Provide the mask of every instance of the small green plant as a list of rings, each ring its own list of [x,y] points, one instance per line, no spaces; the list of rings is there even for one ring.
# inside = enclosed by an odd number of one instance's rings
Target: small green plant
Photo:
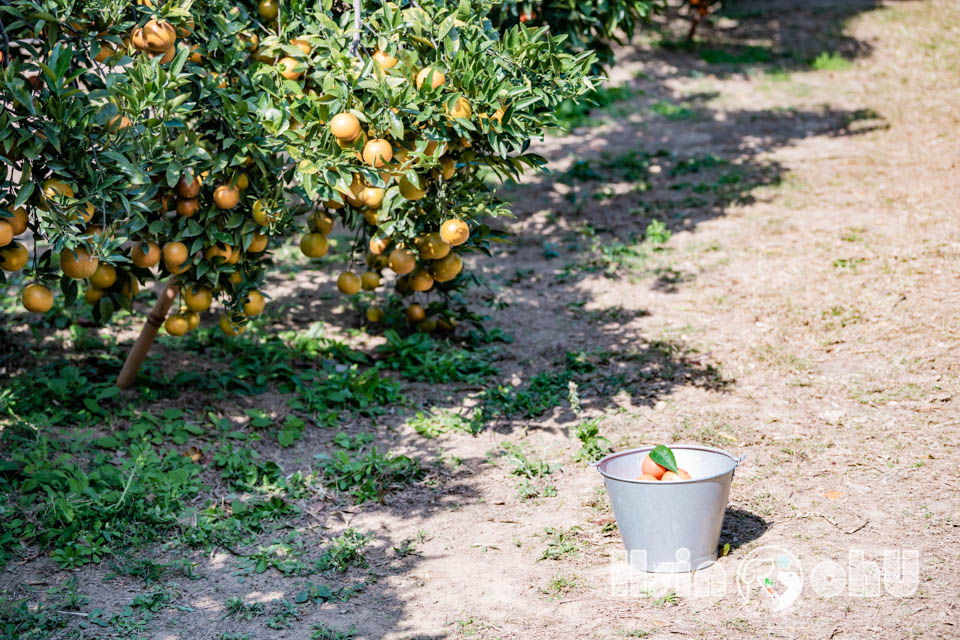
[[[266,620],[266,626],[272,629],[278,630],[292,627],[295,621],[299,619],[300,613],[296,605],[288,600],[284,599],[278,602],[274,608],[275,613]]]
[[[818,71],[841,71],[848,70],[852,65],[850,61],[844,58],[837,52],[823,52],[811,61],[811,68]]]
[[[352,567],[358,567],[363,568],[369,565],[364,553],[365,548],[373,538],[373,534],[365,534],[349,527],[343,534],[331,540],[330,544],[314,563],[314,568],[319,571],[333,571],[341,573]]]
[[[403,539],[398,546],[394,546],[393,550],[396,555],[401,558],[418,553],[417,548],[426,538],[426,532],[419,530],[416,536]]]
[[[612,451],[611,442],[606,437],[599,435],[599,426],[603,419],[602,415],[597,417],[581,421],[576,427],[575,434],[582,444],[581,448],[574,457],[575,462],[595,462]]]
[[[429,413],[419,412],[406,423],[419,434],[428,438],[435,438],[445,433],[453,431],[460,431],[476,435],[474,429],[475,423],[466,419],[461,415],[451,410],[432,408]]]
[[[238,596],[234,596],[226,602],[226,607],[227,615],[232,616],[245,621],[249,621],[257,617],[262,616],[265,612],[265,606],[262,602],[245,603],[242,598]]]
[[[575,526],[565,530],[549,527],[545,529],[547,545],[538,560],[545,560],[547,559],[558,560],[564,557],[576,555],[579,553],[579,547],[576,540],[576,534],[581,530],[580,527]]]
[[[356,629],[353,627],[346,631],[342,631],[336,630],[322,623],[313,624],[312,631],[311,640],[350,640],[356,637],[357,633]]]
[[[645,231],[645,235],[644,239],[648,244],[655,245],[659,245],[667,243],[671,236],[671,232],[662,221],[654,219],[648,225]]]
[[[687,120],[695,118],[697,114],[695,110],[686,105],[680,105],[661,100],[653,103],[650,106],[651,111],[669,120]]]
[[[654,600],[654,604],[659,607],[674,606],[678,605],[680,601],[680,597],[674,589],[670,589],[661,596]]]
[[[418,460],[405,456],[381,452],[373,445],[368,451],[356,453],[352,455],[345,451],[337,451],[332,454],[319,454],[315,457],[320,463],[324,472],[324,481],[327,486],[350,494],[356,503],[382,499],[389,491],[397,489],[406,484],[420,480],[425,474]]]
[[[415,333],[402,338],[395,330],[389,328],[384,335],[387,342],[378,348],[378,352],[384,356],[386,366],[399,371],[405,378],[433,383],[459,382],[478,384],[499,372],[490,362],[493,354],[491,349],[485,348],[474,351],[469,351],[438,342],[426,333]]]
[[[561,575],[557,575],[550,580],[545,588],[541,589],[542,593],[550,597],[551,600],[558,600],[571,592],[579,586],[579,579],[575,576],[566,577]]]

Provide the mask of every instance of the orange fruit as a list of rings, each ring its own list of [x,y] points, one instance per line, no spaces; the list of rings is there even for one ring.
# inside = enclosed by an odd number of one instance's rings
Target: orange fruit
[[[93,274],[89,278],[89,283],[94,287],[100,289],[108,289],[116,282],[117,276],[116,269],[111,265],[105,263],[101,263],[97,267]]]
[[[12,228],[14,236],[18,236],[25,231],[28,225],[28,213],[24,207],[13,208],[11,205],[8,210],[13,214],[13,218],[0,218],[10,224]]]
[[[365,163],[375,168],[381,168],[391,161],[393,157],[393,152],[391,144],[386,139],[371,139],[364,145],[362,153],[362,158]]]
[[[162,249],[162,257],[167,268],[173,273],[174,267],[178,267],[187,261],[189,256],[187,247],[184,243],[175,241],[173,242],[167,242]]]
[[[380,50],[374,52],[372,57],[382,70],[393,68],[398,62],[398,58],[392,56]]]
[[[23,268],[28,262],[28,253],[25,247],[18,242],[15,241],[0,249],[0,268],[6,271],[17,271]]]
[[[434,278],[437,282],[445,282],[455,279],[462,269],[462,261],[460,257],[453,253],[439,260],[434,261],[431,267],[431,271]]]
[[[302,72],[297,70],[297,68],[300,64],[298,61],[291,57],[283,57],[278,61],[276,66],[278,67],[281,74],[285,79],[296,80],[302,75]]]
[[[146,49],[153,53],[161,53],[166,52],[174,46],[176,39],[176,31],[170,23],[161,20],[151,19],[142,27],[142,35],[143,39],[146,44]]]
[[[430,88],[433,89],[437,88],[445,83],[445,75],[441,72],[429,66],[422,68],[416,78],[416,86],[419,90],[427,80],[428,76],[430,77]]]
[[[373,187],[368,186],[361,190],[359,198],[366,207],[371,210],[377,209],[381,204],[383,200],[385,191],[383,188]]]
[[[102,63],[115,54],[116,52],[109,42],[101,41],[98,43],[99,49],[94,59],[97,63]]]
[[[241,42],[246,44],[246,49],[251,52],[256,51],[259,44],[259,38],[257,34],[248,32],[244,32],[237,35],[237,39]]]
[[[237,175],[234,181],[234,186],[236,186],[238,190],[242,192],[247,190],[249,187],[249,177],[246,173],[242,172]]]
[[[148,49],[144,34],[143,29],[139,27],[135,27],[131,32],[130,37],[130,41],[133,46],[140,51],[144,51]]]
[[[469,237],[469,227],[464,221],[457,219],[446,220],[441,226],[440,235],[443,241],[452,246],[458,246],[466,242]]]
[[[380,284],[381,276],[376,271],[363,271],[360,278],[361,282],[361,286],[364,290],[371,291],[375,290]]]
[[[414,268],[416,264],[416,259],[413,253],[407,249],[398,248],[391,252],[388,261],[389,268],[399,275],[404,275],[410,273]]]
[[[243,280],[243,275],[239,272],[235,272],[229,275],[228,281],[234,285],[239,285]]]
[[[325,235],[329,234],[332,230],[335,224],[335,220],[329,215],[321,211],[315,211],[311,218],[311,222],[313,229]]]
[[[188,312],[182,314],[187,319],[188,323],[188,331],[191,331],[195,329],[199,326],[201,318],[198,312]]]
[[[296,47],[301,51],[304,56],[309,56],[312,50],[311,46],[306,40],[298,38],[294,38],[290,40],[290,44]]]
[[[378,218],[377,211],[373,209],[365,209],[363,213],[364,220],[369,224],[373,226],[378,226]]]
[[[218,243],[205,249],[204,255],[205,259],[213,262],[216,264],[221,264],[226,263],[230,260],[232,253],[232,249],[227,245],[222,245]]]
[[[194,175],[191,180],[187,174],[182,174],[175,186],[174,189],[180,198],[195,198],[199,195],[201,186],[199,179]]]
[[[164,327],[168,334],[177,337],[185,335],[189,329],[189,320],[182,314],[176,314],[168,317],[164,323]]]
[[[660,481],[658,480],[660,479],[655,476],[648,474],[644,473],[639,476],[638,476],[637,480],[646,481]]]
[[[161,252],[159,246],[152,242],[149,241],[145,242],[136,242],[131,250],[131,261],[136,265],[143,268],[148,268],[152,267],[158,263],[161,257]]]
[[[685,469],[678,468],[676,473],[668,470],[664,472],[660,479],[662,481],[672,481],[687,480],[692,479],[690,475]]]
[[[279,216],[275,213],[269,212],[266,204],[263,200],[259,199],[254,202],[251,209],[253,221],[262,226],[269,226],[270,223],[276,221]]]
[[[456,161],[452,158],[448,156],[444,156],[440,158],[441,172],[442,178],[445,180],[450,180],[456,172]]]
[[[89,286],[85,291],[84,297],[87,302],[92,305],[97,302],[105,295],[104,291],[91,286]]]
[[[256,290],[252,290],[247,293],[243,305],[244,314],[249,317],[259,315],[265,309],[265,298],[262,293]]]
[[[53,305],[53,294],[51,290],[45,286],[40,284],[29,284],[23,289],[21,298],[23,305],[28,311],[38,313],[44,313],[50,310]]]
[[[417,323],[425,319],[426,315],[425,311],[420,304],[415,303],[408,306],[406,310],[406,316],[408,321],[412,324]]]
[[[445,105],[445,108],[448,118],[456,119],[463,118],[469,118],[472,114],[472,108],[470,102],[465,97],[461,96],[455,102],[453,108]]]
[[[332,133],[338,140],[350,142],[356,139],[361,134],[361,126],[357,117],[352,114],[344,112],[336,115],[332,118],[329,125]]]
[[[12,225],[5,219],[0,219],[0,248],[9,244],[13,241],[14,234]]]
[[[45,199],[52,199],[58,197],[67,197],[72,198],[76,195],[70,185],[58,179],[52,178],[44,181],[43,184],[43,195]]]
[[[98,258],[91,256],[85,247],[78,247],[75,249],[65,249],[61,251],[60,258],[60,267],[64,274],[71,278],[78,279],[85,279],[91,277],[97,270],[99,263]]]
[[[416,326],[417,330],[423,332],[428,333],[432,333],[437,329],[438,323],[437,319],[433,317],[429,317],[417,323]]]
[[[377,323],[382,321],[384,315],[382,310],[374,306],[372,306],[367,309],[365,314],[368,321],[372,323]]]
[[[313,258],[321,258],[328,252],[328,242],[326,236],[321,233],[307,233],[301,239],[299,245],[302,253],[308,257]]]
[[[372,237],[369,242],[368,247],[371,254],[380,255],[388,248],[392,241],[392,239],[388,237]]]
[[[263,234],[256,233],[255,232],[246,252],[253,253],[260,253],[266,249],[268,242],[268,236]]]
[[[358,292],[361,287],[361,278],[351,271],[345,271],[340,274],[337,280],[337,288],[343,293],[347,295],[352,295]]]
[[[246,327],[246,324],[239,324],[235,322],[229,317],[226,314],[220,317],[219,325],[222,332],[227,335],[233,337],[242,334]]]
[[[277,19],[279,12],[279,3],[275,0],[260,0],[258,7],[258,13],[264,20],[269,22]]]
[[[431,232],[420,238],[415,242],[418,248],[422,259],[434,260],[444,258],[449,254],[451,249],[450,245],[443,241],[439,232]]]
[[[239,190],[236,188],[227,184],[222,184],[217,186],[214,192],[214,202],[216,206],[222,209],[231,209],[237,206],[239,202]]]
[[[167,50],[160,52],[164,55],[160,58],[160,63],[165,64],[171,62],[174,58],[176,54],[176,47],[172,46]],[[120,128],[126,128],[122,124]]]
[[[659,480],[663,476],[666,471],[666,468],[661,466],[652,460],[648,454],[642,461],[641,470],[643,474],[651,475],[652,476]]]
[[[213,298],[211,288],[204,286],[190,285],[183,288],[183,300],[185,305],[189,311],[203,312],[207,311],[211,307]]]
[[[405,177],[400,178],[399,186],[400,194],[405,198],[409,200],[417,200],[422,199],[425,195],[425,190],[417,187]],[[423,183],[421,177],[421,185]]]
[[[426,269],[420,268],[412,272],[409,279],[411,290],[423,292],[430,290],[434,284],[434,279]]]
[[[138,279],[132,274],[128,274],[129,276],[127,280],[122,284],[120,294],[124,297],[131,299],[131,300],[138,294],[140,285]]]
[[[191,217],[199,211],[199,202],[198,198],[179,198],[177,201],[176,210],[178,214],[184,217]]]

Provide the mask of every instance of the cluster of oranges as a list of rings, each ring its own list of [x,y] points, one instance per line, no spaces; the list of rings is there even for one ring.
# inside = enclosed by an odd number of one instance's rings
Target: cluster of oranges
[[[642,473],[636,479],[643,481],[669,481],[690,480],[691,476],[689,472],[681,468],[677,468],[676,472],[667,469],[656,462],[648,454],[642,461],[641,469]]]

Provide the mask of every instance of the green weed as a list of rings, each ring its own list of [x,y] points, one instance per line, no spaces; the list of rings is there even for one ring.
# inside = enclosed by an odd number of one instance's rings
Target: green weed
[[[650,104],[650,110],[659,115],[669,120],[688,120],[697,117],[697,112],[688,105],[676,104],[666,101],[661,100]]]
[[[434,408],[428,413],[418,411],[413,418],[407,421],[408,425],[421,435],[430,438],[435,438],[442,434],[454,431],[461,431],[467,433],[476,434],[474,427],[476,423],[451,410]]]
[[[422,479],[425,474],[417,460],[406,456],[383,453],[372,446],[369,451],[351,455],[344,451],[338,451],[331,454],[319,454],[315,457],[320,463],[324,471],[326,485],[339,491],[349,493],[357,504],[371,500],[381,500],[391,490]]]
[[[549,527],[545,529],[547,545],[538,560],[544,560],[548,559],[557,560],[567,556],[576,556],[579,552],[579,547],[576,541],[576,534],[580,531],[580,527],[575,526],[565,530]]]
[[[472,351],[455,348],[439,343],[427,334],[417,333],[401,338],[397,332],[391,329],[385,332],[386,344],[379,346],[378,351],[385,359],[386,366],[399,371],[407,379],[438,383],[461,382],[472,384],[482,383],[486,378],[498,374],[497,369],[490,364],[492,353],[488,348]]]
[[[850,61],[844,58],[838,52],[823,52],[811,61],[811,69],[819,71],[842,71],[850,69],[853,65]]]

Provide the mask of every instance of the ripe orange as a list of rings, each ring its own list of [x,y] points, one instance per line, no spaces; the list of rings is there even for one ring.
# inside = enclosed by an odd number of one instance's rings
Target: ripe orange
[[[452,219],[444,222],[441,227],[440,231],[440,235],[443,241],[452,246],[458,246],[466,242],[469,237],[469,227],[465,222],[459,219]]]
[[[659,481],[666,471],[666,468],[661,466],[652,460],[648,454],[642,461],[641,469],[642,473],[653,476]]]
[[[381,168],[391,161],[393,157],[393,152],[391,144],[386,139],[371,139],[364,145],[362,153],[362,158],[365,163],[376,168]]]
[[[434,317],[429,317],[417,323],[416,326],[417,330],[423,332],[428,333],[432,333],[437,329],[438,323],[437,319]]]
[[[128,274],[129,277],[123,284],[120,292],[122,296],[132,300],[137,295],[139,291],[140,284],[136,277],[132,274]]]
[[[464,118],[469,118],[472,114],[472,108],[470,102],[465,97],[461,96],[456,100],[452,109],[448,106],[444,106],[448,117],[453,119]]]
[[[291,57],[283,57],[278,61],[276,66],[278,67],[281,74],[285,79],[294,80],[298,79],[303,73],[296,68],[301,64],[298,61]]]
[[[184,217],[191,217],[199,211],[199,202],[198,198],[178,198],[176,208],[177,213]]]
[[[45,199],[52,199],[56,197],[67,197],[72,198],[76,195],[70,185],[58,179],[52,178],[44,181],[43,184],[43,194]]]
[[[308,257],[313,258],[321,258],[328,252],[328,242],[325,236],[320,233],[307,233],[301,239],[299,245],[302,253]]]
[[[174,188],[177,194],[181,198],[195,198],[199,195],[201,184],[197,176],[193,176],[191,181],[187,174],[182,174]]]
[[[206,248],[204,252],[205,259],[216,264],[223,264],[229,262],[233,253],[232,248],[224,244],[217,243],[217,244]]]
[[[388,248],[392,241],[392,239],[388,237],[372,237],[369,242],[368,246],[370,253],[379,256]]]
[[[313,229],[325,235],[329,234],[333,229],[335,222],[334,218],[322,211],[315,211],[311,218],[311,222]]]
[[[195,312],[188,312],[182,314],[187,319],[188,323],[188,331],[192,331],[198,327],[201,319],[199,313]]]
[[[178,267],[187,261],[189,256],[187,247],[184,243],[175,241],[173,242],[167,242],[162,249],[162,257],[167,268],[173,273],[175,267]]]
[[[28,311],[38,313],[44,313],[50,310],[53,305],[53,294],[50,289],[43,285],[39,284],[30,284],[23,289],[22,296],[22,302],[24,306]]]
[[[164,323],[164,327],[168,334],[177,337],[185,335],[189,329],[189,320],[182,314],[176,314],[168,317]]]
[[[425,190],[417,187],[405,177],[400,179],[399,186],[400,194],[405,198],[409,200],[417,200],[422,199],[425,195]],[[421,177],[421,184],[423,184],[423,180]]]
[[[643,481],[660,481],[658,480],[660,479],[655,476],[645,473],[639,475],[637,479]]]
[[[237,39],[241,42],[246,44],[246,49],[252,52],[256,51],[259,44],[259,38],[256,33],[244,32],[237,35]]]
[[[672,481],[687,480],[692,479],[690,475],[685,469],[678,468],[676,473],[668,470],[664,472],[660,479],[662,481]]]
[[[412,325],[425,319],[426,315],[425,311],[421,305],[416,303],[413,303],[406,308],[406,318]]]
[[[152,267],[158,263],[161,257],[161,252],[159,246],[152,242],[148,241],[146,242],[136,242],[131,251],[131,261],[136,265],[143,268],[148,268]]]
[[[131,32],[130,39],[131,44],[137,49],[141,51],[146,51],[148,48],[143,30],[141,27],[136,27]]]
[[[385,191],[383,188],[373,187],[366,187],[359,193],[359,198],[364,205],[369,209],[374,210],[380,206],[383,200]]]
[[[447,256],[451,250],[450,245],[443,241],[439,232],[431,232],[419,239],[416,243],[422,259],[434,260],[443,258]]]
[[[416,259],[413,253],[407,249],[398,248],[392,251],[389,257],[388,262],[389,268],[399,275],[404,275],[410,273],[414,268],[416,264]]]
[[[268,236],[263,234],[256,233],[255,232],[246,252],[253,253],[260,253],[266,249],[268,242]]]
[[[372,57],[382,70],[386,70],[394,67],[398,63],[398,59],[380,50],[374,52]]]
[[[337,281],[337,288],[343,293],[347,295],[352,295],[358,292],[361,287],[361,278],[351,271],[345,271],[340,274]]]
[[[246,325],[234,322],[231,318],[226,315],[220,317],[219,325],[222,332],[227,335],[233,337],[240,335],[246,329]]]
[[[361,126],[357,117],[352,114],[344,112],[336,115],[332,118],[329,125],[332,133],[339,140],[347,142],[355,140],[361,134]]]
[[[222,184],[217,186],[214,192],[214,202],[216,206],[222,209],[231,209],[237,206],[239,202],[239,190],[236,188],[227,184]]]
[[[14,234],[12,225],[5,219],[0,219],[0,248],[9,244],[13,241]]]
[[[108,120],[106,127],[109,132],[117,132],[132,126],[132,121],[125,116],[117,115]]]
[[[410,286],[412,290],[417,291],[424,292],[429,290],[433,287],[434,279],[428,271],[422,267],[412,272],[409,278]]]
[[[9,223],[12,227],[14,236],[17,236],[25,231],[28,225],[28,213],[24,207],[13,208],[11,205],[8,210],[13,214],[13,218],[0,218],[1,219]]]
[[[373,226],[378,226],[378,215],[376,209],[365,209],[363,213],[364,220],[369,224]]]
[[[243,275],[239,272],[235,272],[229,275],[228,281],[234,285],[239,285],[243,280]]]
[[[99,49],[94,59],[97,63],[102,63],[115,54],[116,50],[111,45],[111,44],[105,41],[99,41],[98,43]]]
[[[360,277],[361,281],[361,285],[364,290],[371,291],[375,290],[380,284],[381,276],[377,272],[368,270],[363,272]]]
[[[440,158],[441,172],[442,178],[445,180],[450,180],[456,172],[456,161],[452,158],[448,156],[444,156]]]
[[[250,290],[247,294],[243,304],[244,313],[249,317],[259,315],[265,309],[265,298],[262,293],[256,290]]]
[[[87,302],[92,305],[97,302],[105,295],[104,291],[91,286],[89,285],[85,291],[84,297]]]
[[[251,211],[253,220],[262,226],[267,226],[278,218],[276,214],[269,212],[266,204],[262,199],[258,199],[253,203]]]
[[[148,50],[153,53],[161,53],[166,52],[174,46],[176,39],[176,32],[174,28],[170,23],[160,20],[152,19],[146,23],[142,29],[142,36]]]
[[[334,210],[338,210],[343,208],[345,206],[343,202],[339,202],[335,200],[328,200],[323,203],[326,208]]]
[[[249,187],[249,177],[246,173],[242,172],[235,177],[234,184],[240,192],[246,191]]]
[[[183,288],[183,301],[189,311],[205,312],[212,306],[212,292],[209,287],[203,286],[190,285]]]
[[[306,40],[298,38],[294,38],[290,40],[290,44],[296,47],[301,51],[304,56],[309,56],[312,50],[311,45]]]
[[[64,274],[71,278],[78,279],[83,279],[91,277],[96,271],[99,264],[98,258],[91,256],[85,247],[78,247],[75,249],[64,249],[60,255],[60,267]]]
[[[269,22],[277,19],[279,12],[279,3],[275,0],[260,0],[258,7],[258,13],[264,20]]]
[[[117,276],[116,269],[111,265],[105,263],[101,263],[97,267],[93,274],[89,278],[89,283],[94,287],[100,289],[108,289],[116,282]]]
[[[367,309],[365,314],[368,321],[372,323],[377,323],[382,320],[384,315],[382,310],[374,306],[372,306]]]
[[[416,86],[419,90],[427,80],[428,76],[430,77],[430,88],[434,89],[444,84],[445,82],[445,75],[441,72],[429,66],[422,68],[416,78]]]
[[[453,253],[439,260],[434,261],[431,268],[432,274],[434,278],[437,282],[445,282],[455,279],[462,269],[462,261],[460,257]]]

